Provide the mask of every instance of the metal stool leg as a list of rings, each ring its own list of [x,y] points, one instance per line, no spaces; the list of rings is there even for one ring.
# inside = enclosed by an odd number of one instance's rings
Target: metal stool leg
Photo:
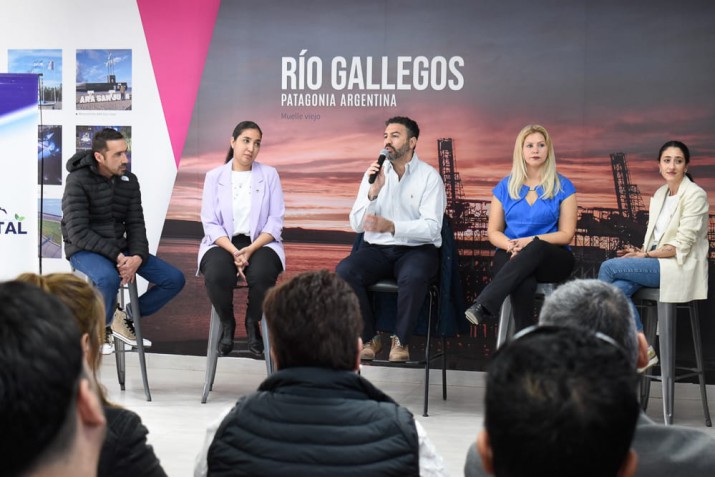
[[[510,335],[510,331],[513,331],[513,321],[511,299],[508,295],[502,304],[500,312],[499,324],[496,349],[500,348],[508,339]]]
[[[212,389],[216,373],[218,354],[218,346],[221,331],[220,320],[214,307],[212,306],[211,312],[209,336],[207,348],[207,356],[205,377],[201,403],[206,403],[209,393]]]
[[[443,400],[447,400],[447,382],[446,384],[447,377],[446,373],[447,369],[447,360],[446,356],[447,352],[446,345],[446,339],[443,335],[441,339],[442,347],[442,388]]]
[[[432,316],[433,300],[433,296],[431,292],[429,294],[429,301],[428,320],[427,333],[425,347],[425,372],[424,395],[423,417],[428,417],[429,391],[429,373],[430,369],[431,347]]]
[[[267,376],[270,376],[274,371],[274,365],[270,351],[270,335],[266,319],[264,314],[261,320],[261,328],[262,336],[264,347],[264,355],[266,364]]]
[[[676,308],[675,304],[669,303],[658,302],[658,324],[660,331],[660,354],[662,385],[663,403],[664,421],[666,425],[672,425],[673,419],[674,391],[675,358],[676,336]]]
[[[125,380],[126,370],[125,355],[126,351],[124,342],[115,337],[114,336],[115,355],[117,374],[118,381],[121,389],[123,392],[125,389]]]
[[[697,303],[693,301],[689,305],[690,318],[696,362],[701,394],[701,398],[706,426],[711,428],[712,424],[708,405],[702,353],[702,348]]]
[[[137,340],[137,349],[142,378],[146,399],[148,401],[152,401],[151,397],[146,368],[145,351],[143,343],[143,336],[141,330],[141,315],[139,309],[139,300],[136,280],[128,284],[130,303],[134,304],[132,316]]]
[[[643,305],[641,315],[644,326],[644,333],[649,344],[654,344],[656,339],[657,325],[657,317],[652,317],[652,311],[656,308],[652,305]],[[650,393],[652,370],[650,367],[644,374],[640,376],[640,402],[642,410],[645,412],[647,409]]]

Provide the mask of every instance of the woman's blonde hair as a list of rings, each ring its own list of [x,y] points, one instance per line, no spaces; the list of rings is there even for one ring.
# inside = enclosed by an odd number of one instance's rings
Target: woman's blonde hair
[[[526,137],[534,133],[538,133],[542,134],[546,142],[548,154],[542,170],[542,175],[540,184],[544,192],[542,196],[544,198],[550,199],[561,190],[561,186],[560,181],[556,172],[556,163],[553,145],[550,135],[543,126],[532,124],[524,127],[517,136],[515,143],[513,155],[513,161],[511,173],[508,183],[509,194],[512,199],[516,199],[520,198],[521,190],[527,178],[527,173],[525,159],[523,156],[523,145]]]
[[[96,374],[101,362],[101,348],[105,339],[105,310],[102,297],[91,285],[84,280],[70,273],[54,273],[46,275],[39,275],[32,273],[24,273],[17,277],[18,281],[30,283],[55,296],[66,305],[74,317],[82,333],[88,335],[89,349],[87,361],[104,403],[108,404],[104,389],[99,384]]]

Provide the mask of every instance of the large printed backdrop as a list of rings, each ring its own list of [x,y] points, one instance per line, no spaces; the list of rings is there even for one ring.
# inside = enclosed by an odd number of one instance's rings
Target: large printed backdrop
[[[196,273],[196,253],[201,232],[199,217],[201,191],[206,171],[223,163],[232,127],[241,120],[252,119],[264,128],[263,148],[258,160],[278,167],[286,197],[287,276],[310,269],[331,268],[348,252],[352,237],[346,220],[362,174],[381,149],[385,119],[394,115],[408,115],[418,121],[422,131],[416,152],[443,172],[453,209],[466,211],[453,217],[462,247],[462,273],[468,300],[488,281],[488,257],[474,257],[473,249],[483,247],[483,222],[474,217],[485,209],[495,183],[509,171],[515,135],[527,123],[546,125],[555,142],[559,171],[575,182],[581,213],[595,213],[608,230],[610,220],[625,213],[625,205],[617,202],[611,154],[624,152],[631,186],[639,191],[632,205],[647,209],[649,197],[661,183],[655,159],[659,146],[668,139],[679,138],[690,146],[694,157],[690,170],[705,190],[715,190],[715,156],[712,139],[714,103],[710,90],[715,74],[715,35],[710,24],[715,7],[705,0],[676,6],[670,2],[591,2],[457,1],[444,2],[380,1],[351,3],[316,0],[305,2],[223,2],[220,8],[159,250],[164,257],[180,265],[189,276]],[[186,350],[197,337],[206,337],[210,306],[200,277],[188,279],[187,289],[153,325],[161,328],[158,338]],[[472,329],[453,343],[458,355],[454,367],[478,368],[490,351],[494,329]],[[579,255],[584,261],[600,261],[614,251],[606,244],[596,258]],[[596,232],[587,228],[580,233],[581,244],[597,241]],[[598,264],[585,263],[577,274],[591,277]],[[237,321],[242,322],[244,295],[237,298]],[[636,232],[644,216],[629,217]],[[629,237],[609,238],[603,242],[623,244]],[[715,330],[704,323],[705,343]]]

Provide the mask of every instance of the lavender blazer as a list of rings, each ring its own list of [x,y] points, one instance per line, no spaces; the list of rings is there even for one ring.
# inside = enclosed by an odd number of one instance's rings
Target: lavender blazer
[[[255,162],[252,167],[251,182],[252,199],[249,220],[252,242],[264,231],[273,236],[274,240],[266,245],[277,253],[285,271],[285,254],[281,237],[284,220],[285,208],[282,189],[279,176],[274,167]],[[202,198],[201,219],[205,235],[201,242],[198,255],[198,265],[209,248],[216,247],[215,241],[222,236],[231,238],[233,233],[232,177],[231,176],[233,159],[224,165],[211,170],[206,175]]]

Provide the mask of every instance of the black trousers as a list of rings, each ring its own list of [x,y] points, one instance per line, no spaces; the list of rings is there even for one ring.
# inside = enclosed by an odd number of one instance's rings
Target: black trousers
[[[403,345],[407,344],[414,329],[430,285],[436,279],[439,262],[439,249],[430,244],[419,246],[389,246],[373,245],[363,241],[362,247],[341,261],[336,268],[336,273],[350,284],[359,299],[363,321],[363,341],[367,342],[376,335],[375,320],[371,306],[367,287],[384,278],[394,278],[398,284],[397,313],[394,333]]]
[[[563,247],[551,244],[537,238],[528,245],[512,259],[510,254],[503,250],[498,249],[494,257],[492,267],[493,279],[485,288],[478,297],[476,302],[482,304],[492,315],[497,316],[504,300],[510,295],[516,330],[520,330],[534,324],[534,295],[538,283],[559,282],[566,280],[572,272],[575,262],[574,256],[570,251]]]
[[[237,283],[237,269],[231,254],[220,247],[213,247],[206,252],[200,263],[200,270],[204,277],[205,284],[210,301],[217,311],[222,323],[228,323],[235,324],[233,300],[234,290]],[[280,259],[274,250],[268,247],[262,247],[253,253],[249,260],[249,266],[244,269],[248,290],[248,302],[245,323],[259,323],[262,317],[262,304],[266,293],[276,282],[278,276],[283,271]],[[239,249],[248,246],[251,242],[249,237],[244,235],[233,236],[232,243]]]

